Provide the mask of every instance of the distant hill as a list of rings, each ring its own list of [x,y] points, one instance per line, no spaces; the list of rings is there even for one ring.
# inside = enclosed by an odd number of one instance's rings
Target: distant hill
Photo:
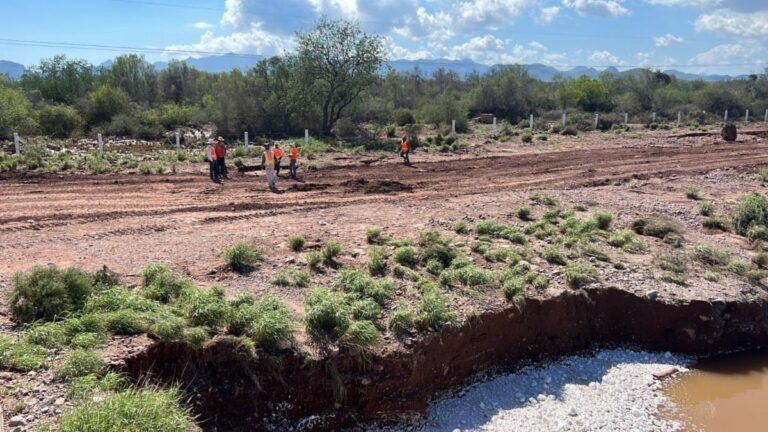
[[[13,79],[19,79],[25,70],[25,68],[23,65],[13,62],[4,60],[0,60],[0,74],[4,74]]]
[[[417,60],[407,60],[401,59],[388,61],[382,71],[389,67],[398,72],[412,72],[416,70],[423,76],[430,76],[440,69],[453,71],[463,78],[473,73],[483,74],[495,67],[500,67],[504,65],[489,66],[469,60],[429,59]],[[609,73],[623,76],[637,74],[643,69],[630,69],[622,71],[615,67],[609,67],[603,70],[599,70],[592,67],[580,66],[565,70],[560,70],[551,66],[540,64],[528,64],[522,65],[533,78],[544,81],[552,81],[555,77],[576,78],[583,76],[596,78],[602,73]],[[223,55],[184,59],[188,64],[198,69],[214,73],[227,72],[236,68],[244,71],[251,68],[259,61],[266,57],[257,55],[244,56],[235,54],[225,54]],[[746,75],[733,76],[725,75],[710,75],[687,73],[674,70],[663,71],[682,80],[720,81],[746,78]],[[0,73],[6,73],[13,79],[19,78],[25,69],[23,65],[8,61],[0,60]],[[157,62],[153,64],[157,70],[161,70],[167,67],[168,62]],[[113,61],[109,60],[99,66],[110,67]]]

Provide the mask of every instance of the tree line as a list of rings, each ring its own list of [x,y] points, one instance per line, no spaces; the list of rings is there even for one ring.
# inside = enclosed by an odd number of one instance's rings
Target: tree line
[[[86,61],[58,55],[26,70],[19,80],[13,82],[0,76],[0,138],[9,138],[13,132],[67,138],[95,132],[154,140],[177,128],[213,124],[221,135],[240,136],[244,130],[256,135],[295,135],[307,128],[314,134],[348,137],[366,133],[360,125],[379,127],[420,123],[445,127],[456,119],[458,130],[466,130],[468,119],[480,113],[490,113],[514,125],[526,121],[530,114],[557,119],[562,111],[574,113],[617,112],[635,115],[657,112],[660,119],[673,117],[680,110],[688,121],[705,122],[704,112],[720,115],[727,109],[734,118],[748,110],[761,114],[768,106],[768,71],[737,80],[714,82],[681,80],[660,71],[642,70],[623,75],[604,73],[597,78],[555,79],[550,83],[534,79],[521,66],[499,66],[484,74],[473,73],[463,78],[452,70],[440,69],[428,76],[417,69],[400,73],[384,67],[385,53],[382,38],[364,33],[355,22],[321,19],[311,29],[297,34],[297,48],[291,53],[261,60],[251,69],[217,73],[204,72],[175,59],[160,71],[138,54],[117,56],[109,66],[96,67]]]

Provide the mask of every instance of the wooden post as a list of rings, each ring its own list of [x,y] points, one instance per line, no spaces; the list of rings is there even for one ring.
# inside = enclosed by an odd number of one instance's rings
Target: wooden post
[[[177,150],[180,149],[180,135],[179,131],[176,131],[175,134],[175,146]]]
[[[304,143],[306,147],[307,145],[308,147],[309,139],[309,133],[308,129],[305,129]]]
[[[246,130],[246,132],[244,132],[244,145],[247,151],[248,148],[249,150],[249,134]]]
[[[14,133],[13,136],[14,143],[15,149],[15,153],[16,155],[20,155],[21,153],[21,148],[20,141],[18,133]]]
[[[456,120],[452,120],[452,133],[455,134],[456,132]]]
[[[98,150],[100,156],[103,156],[103,143],[102,134],[98,133],[100,134],[97,134]]]
[[[532,132],[534,128],[534,115],[532,114],[530,114],[529,127],[531,130]]]

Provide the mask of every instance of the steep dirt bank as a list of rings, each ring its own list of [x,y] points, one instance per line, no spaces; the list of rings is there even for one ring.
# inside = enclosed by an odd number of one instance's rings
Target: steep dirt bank
[[[192,404],[204,430],[297,430],[326,431],[367,422],[418,422],[423,416],[430,398],[466,382],[480,372],[513,368],[522,361],[545,359],[598,345],[627,344],[651,350],[666,350],[690,354],[706,354],[761,346],[768,343],[768,298],[764,295],[743,299],[674,302],[637,296],[619,289],[589,289],[566,292],[548,299],[529,299],[522,312],[513,307],[485,314],[470,322],[418,340],[409,351],[396,350],[363,358],[344,350],[315,361],[292,351],[276,357],[262,356],[252,361],[239,354],[232,340],[222,339],[198,351],[177,343],[158,343],[126,361],[126,369],[134,378],[145,377],[149,374],[166,382],[178,383],[190,393]]]

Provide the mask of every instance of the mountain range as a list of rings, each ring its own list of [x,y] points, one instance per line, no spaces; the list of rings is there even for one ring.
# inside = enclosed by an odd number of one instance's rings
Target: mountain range
[[[472,73],[483,74],[500,65],[488,66],[468,60],[424,59],[422,60],[396,60],[388,61],[382,71],[388,66],[396,71],[403,72],[418,70],[423,75],[430,76],[439,69],[454,71],[461,77],[465,77]],[[615,67],[600,70],[590,67],[580,66],[565,70],[560,70],[553,67],[541,64],[520,65],[526,69],[531,76],[542,81],[552,81],[555,77],[576,78],[583,76],[594,78],[598,77],[601,73],[609,73],[622,76],[637,73],[642,69],[630,69],[621,71]],[[226,72],[237,68],[243,70],[250,68],[264,57],[256,55],[243,56],[235,54],[185,59],[187,64],[198,69],[214,73]],[[663,70],[668,74],[683,80],[721,81],[746,78],[746,75],[731,76],[727,75],[712,75],[688,73],[675,70]],[[17,79],[21,76],[25,69],[24,65],[0,59],[0,74],[6,74],[12,79]],[[164,62],[157,62],[153,64],[157,70],[165,69],[168,63]],[[99,65],[107,68],[112,64],[111,60]]]

